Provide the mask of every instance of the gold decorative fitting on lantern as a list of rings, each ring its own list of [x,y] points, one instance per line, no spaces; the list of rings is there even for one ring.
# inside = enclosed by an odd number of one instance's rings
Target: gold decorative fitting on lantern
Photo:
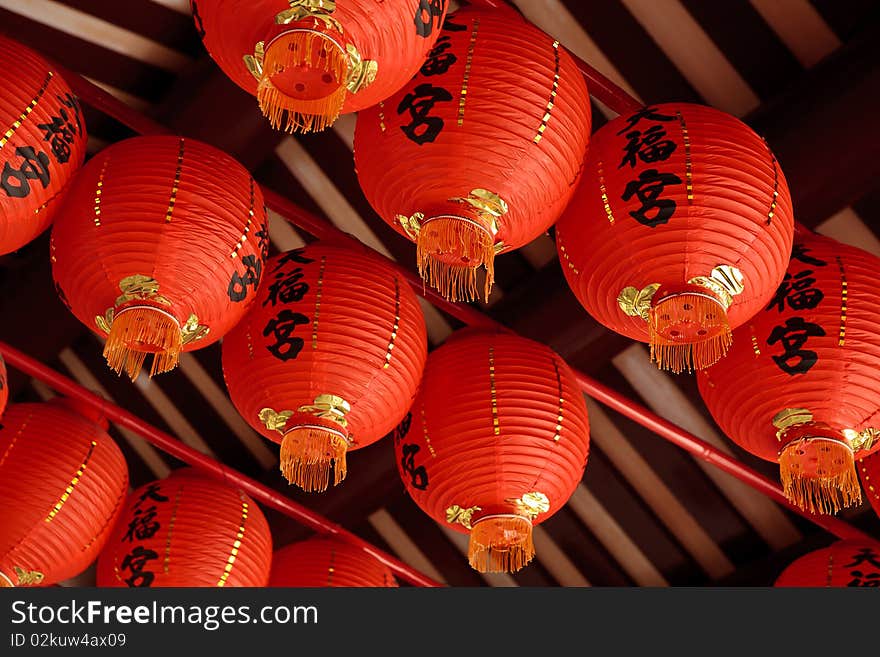
[[[351,411],[351,405],[346,400],[339,396],[330,394],[321,394],[316,397],[313,404],[300,406],[297,411],[301,413],[309,413],[319,418],[331,420],[343,427],[347,426],[346,414]]]
[[[641,317],[644,321],[648,321],[652,298],[660,287],[660,283],[651,283],[640,290],[633,286],[629,286],[622,289],[618,295],[617,300],[619,306],[626,315],[636,317]]]
[[[772,425],[778,429],[776,434],[777,440],[782,441],[784,435],[786,430],[793,426],[805,424],[813,421],[813,415],[810,410],[803,408],[787,408],[778,412],[772,419]]]
[[[18,566],[13,566],[18,586],[35,586],[40,584],[44,578],[44,573],[37,571],[27,571]]]
[[[424,214],[421,212],[417,212],[408,217],[404,215],[399,214],[395,216],[395,220],[400,224],[406,234],[411,240],[416,241],[421,229],[421,223],[424,219]]]
[[[378,73],[378,63],[373,60],[364,60],[353,44],[348,43],[345,48],[349,58],[348,73],[346,79],[346,87],[349,93],[357,93],[374,82]]]
[[[267,407],[260,410],[258,416],[261,422],[263,422],[267,429],[271,431],[277,431],[283,435],[285,426],[290,417],[293,415],[293,411],[287,410],[279,412]]]
[[[538,491],[527,493],[520,498],[512,498],[504,500],[513,505],[521,515],[527,516],[533,521],[540,513],[547,513],[550,509],[550,503],[548,498],[545,494]]]
[[[285,25],[308,18],[313,18],[322,22],[329,28],[337,29],[341,34],[343,30],[341,23],[329,15],[336,10],[336,0],[288,0],[290,8],[275,15],[275,23],[279,25]]]
[[[718,265],[713,269],[708,277],[702,276],[694,277],[689,280],[690,284],[702,286],[714,293],[726,311],[733,302],[733,297],[741,294],[744,290],[744,277],[740,270],[730,265]]]
[[[479,216],[487,222],[489,230],[493,236],[497,234],[498,230],[498,219],[509,211],[507,202],[497,194],[482,188],[472,189],[468,197],[456,197],[448,199],[453,202],[457,202],[466,203],[477,209]]]
[[[475,512],[481,510],[481,507],[476,506],[465,508],[458,505],[452,505],[446,509],[446,519],[448,523],[453,524],[458,523],[468,529],[472,529],[472,517]]]
[[[880,440],[880,429],[871,427],[868,427],[860,431],[849,429],[844,429],[843,434],[847,439],[854,452],[869,450],[876,443]]]

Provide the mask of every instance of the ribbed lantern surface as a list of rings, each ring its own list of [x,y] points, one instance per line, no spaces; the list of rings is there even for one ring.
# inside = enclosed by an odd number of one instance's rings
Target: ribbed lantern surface
[[[385,99],[402,87],[418,69],[438,37],[447,9],[447,0],[201,0],[192,2],[193,15],[204,45],[217,64],[236,84],[257,97],[262,111],[274,127],[299,132],[324,129],[335,121],[340,113],[356,112]]]
[[[176,367],[180,352],[202,348],[220,339],[242,316],[255,298],[269,244],[267,218],[260,190],[246,169],[224,152],[198,141],[170,136],[132,138],[114,144],[95,155],[77,176],[53,227],[51,250],[54,277],[60,297],[82,323],[107,340],[104,353],[111,368],[136,378],[147,355],[152,355],[151,375]]]
[[[513,335],[467,330],[453,337],[430,354],[419,395],[404,422],[395,430],[394,443],[398,469],[410,497],[437,523],[470,535],[469,558],[471,566],[480,571],[517,571],[535,556],[531,529],[564,506],[582,478],[589,451],[589,426],[585,402],[571,370],[560,357],[544,345]]]
[[[590,101],[586,84],[573,59],[560,44],[509,9],[466,8],[449,16],[440,38],[416,76],[393,97],[359,113],[355,134],[355,160],[359,181],[367,199],[384,221],[417,244],[418,267],[423,279],[453,301],[488,297],[492,285],[495,255],[521,247],[548,230],[566,206],[578,181],[591,129]],[[486,267],[483,289],[478,288],[478,268]]]
[[[79,102],[65,81],[39,54],[15,41],[0,34],[0,254],[10,253],[32,241],[50,225],[69,182],[84,161],[87,141],[86,126]]]
[[[426,360],[427,344],[424,319],[416,297],[406,280],[374,253],[321,243],[277,255],[266,262],[266,280],[252,309],[226,337],[222,346],[223,372],[232,401],[245,420],[262,435],[281,444],[280,465],[286,479],[309,491],[321,491],[342,481],[346,473],[345,452],[372,444],[390,432],[406,413],[416,393]]]
[[[7,372],[5,362],[1,354],[0,357],[0,417],[1,419],[8,401],[9,394]]]
[[[651,344],[651,357],[660,367],[676,372],[705,368],[723,356],[731,343],[731,332],[767,305],[784,275],[793,238],[792,204],[785,178],[774,156],[763,139],[735,117],[715,109],[694,104],[674,103],[646,107],[608,122],[593,135],[580,186],[556,227],[557,250],[568,283],[582,305],[595,319],[618,333]]]
[[[856,462],[856,466],[863,492],[874,511],[880,518],[880,453],[875,453]]]
[[[864,540],[844,540],[835,542],[831,546],[808,553],[791,563],[778,577],[774,585],[778,587],[880,587],[880,542]]]
[[[98,560],[97,569],[97,586],[104,587],[261,587],[267,584],[271,567],[272,541],[268,524],[258,505],[241,490],[184,467],[164,479],[150,482],[134,490],[128,497],[123,512]]]
[[[824,237],[797,234],[789,266],[780,287],[762,310],[734,333],[734,344],[728,356],[698,375],[699,392],[719,426],[737,445],[768,461],[779,461],[781,478],[787,497],[797,505],[816,513],[830,513],[861,501],[854,461],[880,449],[880,387],[877,374],[880,369],[880,294],[875,283],[880,259],[864,251]]]
[[[276,551],[273,557],[272,568],[269,586],[278,587],[393,587],[399,586],[392,571],[385,565],[363,550],[339,540],[326,538],[313,538],[288,545]]]
[[[4,510],[0,530],[0,586],[49,586],[78,575],[90,566],[108,539],[111,529],[119,516],[128,488],[128,469],[122,453],[108,433],[106,420],[66,399],[56,398],[47,403],[17,403],[7,407],[0,429],[0,509]]]

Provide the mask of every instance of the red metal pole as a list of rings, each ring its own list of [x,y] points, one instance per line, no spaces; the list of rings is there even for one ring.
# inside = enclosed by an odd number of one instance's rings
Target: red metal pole
[[[23,372],[44,382],[61,394],[100,409],[109,420],[140,435],[166,452],[242,490],[265,505],[281,512],[317,532],[329,535],[361,548],[386,565],[404,580],[418,586],[437,587],[442,585],[384,552],[321,515],[293,501],[270,488],[203,454],[145,422],[128,411],[109,402],[61,374],[7,344],[0,342],[0,351],[8,363]]]
[[[655,414],[646,408],[580,372],[575,371],[583,392],[657,433],[661,437],[677,445],[691,454],[720,468],[818,525],[841,538],[866,536],[862,532],[831,516],[816,516],[791,505],[785,498],[781,488],[753,469]],[[360,249],[369,249],[354,237],[311,215],[288,200],[269,189],[261,187],[268,205],[283,216],[290,215],[291,222],[321,239],[344,240]],[[78,80],[78,95],[91,105],[93,97],[98,96],[98,105],[119,121],[136,130],[138,125],[144,125],[154,134],[167,133],[167,129],[136,111],[76,74],[70,75]],[[416,274],[392,262],[391,264],[405,275],[413,288],[440,309],[469,325],[483,326],[509,331],[506,327],[468,306],[452,303],[430,290],[423,291],[423,284]],[[141,426],[156,432],[152,427],[131,416]]]

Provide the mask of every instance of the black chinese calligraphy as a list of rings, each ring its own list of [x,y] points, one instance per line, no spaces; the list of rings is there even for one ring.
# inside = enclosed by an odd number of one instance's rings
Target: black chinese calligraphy
[[[248,285],[256,292],[260,279],[262,271],[262,261],[253,254],[242,257],[241,261],[245,268],[244,274],[240,274],[237,270],[233,272],[227,291],[229,299],[233,302],[241,302],[247,297]]]
[[[43,152],[36,152],[32,146],[23,146],[15,148],[15,155],[23,159],[16,170],[8,160],[4,165],[4,169],[0,173],[0,186],[9,197],[16,198],[26,198],[31,192],[32,185],[30,181],[39,181],[43,189],[48,186],[51,178],[49,170],[49,156]]]
[[[409,476],[411,485],[415,488],[421,490],[426,490],[428,485],[428,476],[426,468],[423,466],[416,467],[414,460],[416,454],[420,451],[420,446],[413,444],[402,444],[402,450],[401,467],[405,473]]]
[[[452,45],[451,40],[449,36],[444,35],[439,38],[434,47],[429,53],[424,63],[420,69],[420,73],[425,76],[430,76],[441,75],[447,72],[452,65],[458,60],[456,56],[453,52],[448,52]]]
[[[279,257],[273,270],[273,273],[278,271],[286,265],[290,263],[305,264],[310,264],[314,262],[314,259],[307,257],[304,253],[304,249],[295,249],[285,253]]]
[[[827,335],[825,331],[820,325],[806,321],[800,317],[794,317],[788,319],[784,325],[774,327],[767,341],[770,346],[780,342],[784,354],[771,356],[775,363],[785,372],[790,375],[803,374],[810,370],[818,360],[817,352],[803,348],[810,337]]]
[[[71,146],[74,142],[77,134],[79,134],[78,121],[74,124],[71,119],[76,117],[76,111],[71,113],[75,116],[70,116],[65,108],[61,106],[58,116],[52,116],[47,123],[37,124],[43,132],[43,140],[49,142],[52,153],[58,163],[65,164],[70,160],[71,152]]]
[[[135,538],[139,540],[144,540],[153,537],[158,531],[160,527],[160,523],[155,519],[157,515],[157,509],[156,505],[152,505],[146,509],[135,508],[133,519],[129,522],[126,534],[123,536],[122,541],[133,542]]]
[[[420,0],[413,21],[416,27],[417,34],[421,37],[426,38],[430,36],[443,13],[446,0]]]
[[[264,262],[269,256],[269,247],[270,241],[269,236],[268,225],[263,225],[255,234],[257,241],[258,249],[260,252],[261,258]]]
[[[674,121],[678,118],[674,116],[660,114],[656,107],[644,107],[632,115],[626,118],[627,125],[616,134],[621,135],[635,127],[642,120],[658,122],[667,122]]]
[[[411,425],[412,417],[412,413],[408,412],[401,422],[384,437],[384,439],[392,440],[396,444],[400,442],[408,435]]]
[[[816,280],[813,276],[813,270],[804,270],[793,276],[787,272],[775,295],[768,306],[767,310],[775,309],[781,312],[787,303],[791,309],[796,310],[814,309],[824,299],[824,293],[819,289],[814,287]]]
[[[276,358],[285,362],[289,360],[297,358],[304,345],[304,340],[300,337],[294,335],[297,326],[310,324],[309,319],[301,313],[297,313],[287,309],[282,309],[276,316],[268,321],[263,331],[263,337],[272,336],[274,343],[266,346],[267,350]]]
[[[655,125],[645,131],[633,130],[626,134],[628,142],[625,148],[623,159],[617,168],[621,168],[627,164],[631,167],[635,167],[637,163],[637,158],[646,163],[652,163],[667,160],[677,146],[674,141],[665,138],[667,134],[664,127]]]
[[[268,286],[269,293],[262,305],[266,306],[271,303],[273,307],[280,301],[285,304],[300,301],[309,290],[310,286],[305,281],[301,280],[304,275],[302,267],[298,267],[289,271],[276,271],[273,282]]]
[[[676,204],[675,200],[659,198],[668,185],[679,185],[683,183],[677,175],[670,173],[661,173],[656,169],[648,169],[641,172],[638,179],[631,181],[627,184],[621,197],[625,202],[636,196],[642,207],[629,211],[630,215],[642,224],[653,228],[668,222],[675,212]]]
[[[807,255],[811,248],[802,243],[794,243],[791,255],[791,260],[797,260],[803,263],[811,265],[815,267],[826,266],[827,262],[821,260],[813,256]]]
[[[147,587],[151,586],[155,578],[155,573],[151,571],[147,570],[148,563],[153,560],[158,559],[159,554],[155,551],[138,545],[124,557],[120,565],[120,571],[128,571],[132,574],[127,578],[123,579],[129,587]]]
[[[148,499],[157,502],[167,502],[169,498],[166,496],[161,494],[160,490],[161,490],[160,484],[156,483],[153,483],[148,486],[140,496],[135,504],[135,508],[139,507],[139,505]]]
[[[447,102],[452,100],[453,96],[449,91],[441,87],[437,87],[429,83],[422,83],[411,92],[405,95],[397,107],[398,116],[408,111],[411,118],[410,123],[400,127],[409,139],[419,145],[435,141],[443,129],[444,121],[440,116],[428,116],[437,102]]]

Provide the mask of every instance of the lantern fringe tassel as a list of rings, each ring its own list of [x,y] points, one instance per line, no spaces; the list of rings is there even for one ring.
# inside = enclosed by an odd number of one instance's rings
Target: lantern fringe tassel
[[[468,551],[469,565],[479,572],[516,572],[525,566],[535,557],[532,522],[525,517],[509,515],[511,516],[489,516],[477,521],[471,530]]]
[[[332,485],[338,485],[345,477],[347,472],[346,461],[347,442],[340,436],[333,432],[316,427],[296,427],[284,435],[281,445],[280,456],[280,469],[287,481],[298,486],[307,492],[323,492],[329,487],[331,467],[334,475]]]
[[[802,460],[798,451],[800,441],[789,444],[782,452],[779,459],[781,481],[786,498],[800,509],[816,514],[832,514],[850,506],[861,504],[861,490],[852,450],[843,444],[827,441],[827,449],[823,448],[815,451],[818,460],[815,466],[816,475],[804,475]]]
[[[257,86],[257,97],[261,111],[269,120],[273,128],[280,129],[285,122],[284,129],[288,132],[300,132],[321,131],[333,124],[340,114],[347,95],[345,80],[349,63],[347,57],[339,48],[332,45],[326,37],[312,31],[294,31],[278,37],[267,50],[263,64],[263,74]],[[299,66],[317,68],[330,74],[337,86],[332,93],[321,98],[311,99],[291,97],[279,89],[272,81],[272,77],[284,72],[286,68]]]
[[[419,274],[424,281],[451,301],[472,301],[478,298],[478,268],[482,264],[486,270],[482,299],[487,302],[494,281],[494,241],[490,233],[469,222],[453,218],[442,217],[423,224],[417,239],[417,258]],[[451,253],[465,265],[450,264],[444,260]]]
[[[124,371],[134,381],[140,372],[147,355],[153,354],[150,376],[172,370],[177,366],[182,345],[182,334],[178,322],[168,314],[149,307],[136,307],[118,313],[112,323],[104,349],[103,354],[110,368],[120,374]]]
[[[725,311],[716,300],[696,294],[683,294],[665,299],[650,309],[648,323],[651,361],[656,362],[659,368],[677,373],[705,369],[725,356],[733,341],[732,334]],[[700,327],[694,336],[683,336],[680,341],[675,339],[675,326],[694,316],[701,318]],[[706,335],[706,339],[699,336]]]

